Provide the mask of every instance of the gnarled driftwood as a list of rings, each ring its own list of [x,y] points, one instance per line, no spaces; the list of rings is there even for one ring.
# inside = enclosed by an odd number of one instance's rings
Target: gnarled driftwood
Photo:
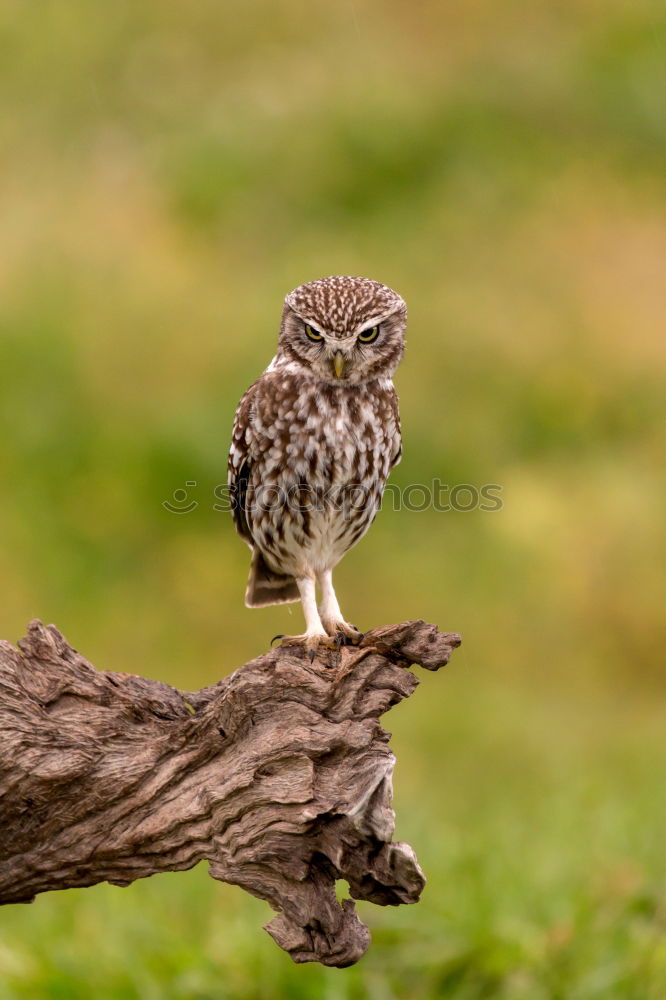
[[[298,647],[278,647],[251,661],[215,685],[192,694],[131,674],[97,671],[69,645],[56,628],[33,621],[17,648],[0,641],[0,903],[31,902],[39,892],[108,882],[122,886],[158,872],[187,869],[207,858],[212,876],[241,886],[279,911],[265,929],[296,960],[343,967],[357,961],[369,945],[369,932],[356,915],[353,900],[336,901],[335,879],[347,880],[352,897],[386,905],[417,902],[425,880],[409,845],[392,841],[394,814],[391,808],[393,757],[378,717],[416,688],[418,681],[407,667],[415,662],[433,671],[445,664],[460,638],[417,620],[367,632],[360,646],[322,653],[312,664]]]

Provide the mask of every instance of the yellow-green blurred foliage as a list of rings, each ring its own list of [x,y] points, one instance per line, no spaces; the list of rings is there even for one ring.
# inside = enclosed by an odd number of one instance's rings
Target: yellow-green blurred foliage
[[[0,997],[291,997],[618,998],[657,998],[666,957],[658,951],[662,734],[658,701],[664,644],[657,627],[665,596],[659,567],[663,398],[663,93],[664,34],[658,5],[638,0],[545,1],[321,0],[118,0],[114,3],[6,1],[0,9],[1,150],[0,311],[0,633],[15,640],[33,615],[55,622],[98,666],[158,676],[189,688],[210,682],[261,650],[275,632],[300,630],[300,610],[247,611],[241,604],[249,556],[212,493],[223,481],[230,424],[239,395],[272,357],[283,294],[299,283],[329,273],[363,274],[393,285],[410,304],[408,351],[398,375],[406,452],[395,483],[501,484],[501,512],[385,511],[337,573],[342,609],[361,626],[420,616],[464,633],[454,664],[386,720],[395,733],[398,834],[411,839],[432,881],[422,904],[405,912],[364,910],[376,945],[357,969],[339,973],[293,968],[258,929],[266,908],[191,873],[119,890],[102,888],[47,898],[3,914]],[[197,509],[175,515],[161,505],[187,484]]]

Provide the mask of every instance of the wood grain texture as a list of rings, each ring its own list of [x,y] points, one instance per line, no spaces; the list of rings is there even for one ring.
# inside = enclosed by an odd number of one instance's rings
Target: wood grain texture
[[[367,633],[360,646],[322,653],[312,664],[298,647],[275,648],[248,663],[217,684],[197,692],[182,692],[164,683],[124,673],[98,671],[68,644],[56,627],[33,621],[17,647],[0,640],[0,903],[29,903],[41,892],[107,882],[122,886],[158,872],[188,869],[207,859],[212,877],[232,883],[265,900],[279,913],[265,928],[296,962],[316,961],[340,968],[356,962],[369,946],[369,933],[356,914],[353,898],[385,905],[417,902],[426,880],[408,844],[393,841],[394,815],[391,805],[394,758],[379,716],[416,689],[418,681],[408,667],[416,662],[433,671],[447,663],[460,638],[419,620],[388,626]],[[335,880],[347,880],[352,898],[337,902]]]

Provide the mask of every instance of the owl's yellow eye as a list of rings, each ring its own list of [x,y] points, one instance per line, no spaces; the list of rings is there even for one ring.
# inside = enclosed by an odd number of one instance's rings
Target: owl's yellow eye
[[[378,325],[364,330],[358,334],[358,341],[365,344],[371,343],[377,339],[381,327]]]
[[[312,341],[320,341],[323,339],[323,335],[309,324],[305,324],[305,331],[308,338]]]

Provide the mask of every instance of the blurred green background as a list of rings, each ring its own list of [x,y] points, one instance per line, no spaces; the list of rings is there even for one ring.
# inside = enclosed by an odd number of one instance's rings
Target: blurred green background
[[[663,332],[663,97],[664,25],[657,6],[643,0],[467,2],[201,0],[7,3],[0,6],[1,152],[0,313],[0,634],[15,641],[33,615],[54,623],[99,667],[148,674],[190,689],[211,682],[262,650],[275,632],[301,630],[299,608],[248,612],[242,605],[249,555],[226,515],[213,510],[237,399],[272,356],[283,295],[300,282],[335,273],[363,274],[393,285],[410,304],[408,351],[398,376],[406,454],[392,481],[502,485],[501,512],[385,512],[336,573],[343,610],[362,627],[420,616],[463,634],[464,646],[441,676],[423,676],[421,691],[387,718],[398,760],[395,778],[396,836],[413,844],[430,881],[420,905],[396,910],[360,907],[374,935],[370,953],[352,970],[295,967],[260,929],[269,907],[209,879],[204,867],[119,889],[105,886],[49,896],[0,912],[0,998],[239,1000],[445,998],[453,1000],[654,1000],[666,996],[664,810],[663,585],[657,553],[663,544]],[[174,515],[162,506],[185,487],[198,508]]]

